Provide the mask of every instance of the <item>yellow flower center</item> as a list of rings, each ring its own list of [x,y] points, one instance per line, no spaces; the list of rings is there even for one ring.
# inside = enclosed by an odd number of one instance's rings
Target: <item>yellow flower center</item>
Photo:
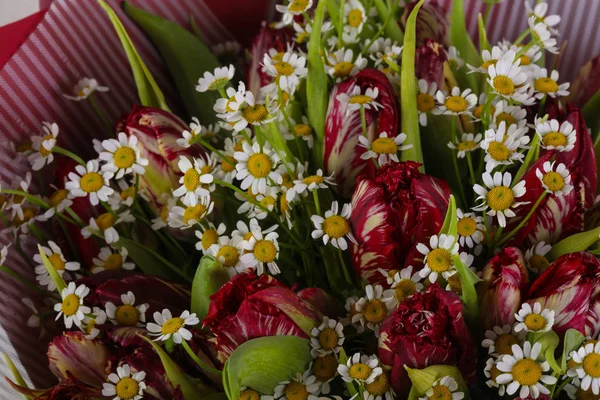
[[[348,77],[351,73],[355,65],[351,62],[341,61],[343,62],[338,62],[334,67],[334,69],[333,76],[337,78],[343,78]]]
[[[366,320],[373,323],[378,324],[384,321],[387,316],[388,311],[385,305],[381,300],[377,299],[373,299],[366,302],[363,309],[363,314]]]
[[[339,337],[337,333],[333,328],[327,328],[320,332],[318,337],[321,347],[326,350],[331,350],[337,346]]]
[[[519,359],[513,367],[511,373],[514,380],[523,386],[529,386],[534,385],[538,382],[542,375],[542,370],[539,364],[535,361],[531,359]]]
[[[505,122],[507,127],[517,123],[517,122],[513,115],[505,112],[504,113],[500,113],[496,118],[497,124],[499,124],[504,121]]]
[[[417,96],[417,105],[418,111],[423,112],[428,112],[434,108],[435,106],[435,102],[433,96],[427,93],[418,93]]]
[[[475,219],[471,217],[465,217],[461,219],[460,219],[457,224],[457,230],[459,235],[465,237],[466,237],[470,236],[476,232],[477,228],[477,224]]]
[[[564,179],[561,174],[557,172],[552,171],[546,173],[542,178],[543,183],[552,191],[558,191],[562,190],[565,185]]]
[[[213,170],[212,166],[210,165],[206,165],[200,168],[200,172],[203,174],[211,174]]]
[[[347,220],[343,217],[337,215],[333,215],[326,218],[323,223],[323,232],[332,238],[339,238],[349,233],[350,229],[350,226]]]
[[[457,145],[457,150],[459,151],[463,151],[467,152],[468,151],[472,151],[477,145],[477,143],[473,141],[462,141],[464,142],[459,142]]]
[[[568,143],[567,136],[560,132],[550,132],[543,136],[543,144],[546,146],[554,146],[552,147],[566,146]]]
[[[268,111],[264,105],[260,104],[256,104],[253,106],[248,106],[243,110],[242,115],[245,120],[250,124],[258,123],[266,119],[268,115]]]
[[[169,213],[169,206],[170,205],[166,204],[162,206],[160,212],[160,217],[162,221],[166,223],[168,219]]]
[[[372,151],[378,154],[395,154],[397,151],[397,146],[392,138],[379,138],[372,142]]]
[[[597,400],[597,395],[593,394],[593,391],[591,385],[588,390],[583,390],[580,386],[577,390],[575,399],[578,400]]]
[[[276,203],[277,201],[274,197],[268,196],[266,196],[259,202],[263,207],[271,210]]]
[[[558,91],[558,86],[557,82],[550,78],[539,78],[534,81],[534,89],[537,91],[541,93],[553,93]]]
[[[13,225],[15,226],[19,226],[30,221],[35,217],[36,213],[35,209],[34,209],[30,207],[23,207],[23,217],[22,219],[17,215],[16,214],[13,220]]]
[[[300,13],[306,10],[308,6],[309,2],[308,0],[292,0],[290,3],[288,8],[290,12],[295,13]]]
[[[366,391],[374,396],[384,396],[390,389],[390,384],[389,379],[386,373],[383,372],[377,376],[371,384],[365,384]]]
[[[363,14],[361,10],[359,9],[354,9],[349,12],[347,17],[348,25],[353,28],[358,28],[361,24],[363,21]]]
[[[63,299],[62,304],[62,311],[64,315],[68,316],[72,316],[76,314],[79,309],[80,305],[80,299],[77,295],[73,294],[69,294]]]
[[[279,207],[281,214],[286,214],[289,209],[289,204],[287,200],[285,195],[281,195],[279,198]]]
[[[258,392],[252,389],[248,388],[240,392],[239,400],[260,400],[260,396]]]
[[[200,175],[195,168],[190,168],[185,172],[183,182],[186,189],[191,192],[195,191],[200,185]]]
[[[130,326],[128,327],[135,326],[139,321],[139,311],[133,305],[126,304],[119,306],[116,310],[115,314],[115,318],[119,325],[126,326]]]
[[[107,257],[107,258],[104,262],[104,269],[107,270],[117,270],[121,268],[123,263],[123,258],[120,253],[114,253]]]
[[[491,142],[487,150],[488,154],[496,161],[504,161],[508,159],[510,155],[510,152],[508,148],[504,143],[500,142]]]
[[[473,114],[475,117],[476,118],[481,118],[484,109],[484,105],[480,105],[474,110]],[[489,110],[490,115],[493,115],[495,112],[496,111],[494,106],[492,105],[490,108],[490,112]]]
[[[324,181],[324,177],[317,175],[311,175],[313,176],[309,176],[303,179],[303,182],[308,185],[313,184],[322,184]]]
[[[282,61],[278,61],[274,63],[274,68],[277,70],[278,76],[288,76],[293,74],[294,73],[294,69],[292,65],[287,62]]]
[[[249,157],[247,164],[248,170],[254,177],[259,178],[263,178],[267,177],[272,167],[272,162],[266,154],[262,153],[255,153]]]
[[[417,292],[416,284],[410,279],[403,279],[398,282],[394,289],[395,296],[399,303],[401,303],[409,297]]]
[[[111,213],[107,212],[102,214],[96,218],[96,223],[98,227],[101,231],[104,231],[109,228],[113,226],[116,221],[116,217]]]
[[[494,59],[490,59],[482,63],[480,67],[486,69],[486,70],[492,65],[496,65],[496,64],[498,60]]]
[[[125,169],[130,168],[134,164],[136,160],[136,156],[135,152],[132,148],[128,147],[120,147],[114,154],[114,162],[116,166],[120,169]]]
[[[506,76],[499,75],[494,78],[493,83],[494,89],[499,93],[503,95],[513,95],[515,87],[514,83],[511,79]]]
[[[349,103],[352,104],[361,104],[359,105],[369,104],[374,99],[370,96],[364,95],[355,95],[350,98]]]
[[[122,201],[124,201],[135,196],[135,186],[132,186],[125,189],[120,193],[120,197]]]
[[[595,353],[591,353],[584,358],[582,364],[585,373],[593,378],[600,378],[600,354]]]
[[[452,393],[448,387],[440,384],[432,387],[433,392],[432,395],[428,396],[428,400],[452,400]]]
[[[204,250],[206,250],[212,245],[217,243],[218,241],[218,234],[216,230],[214,229],[208,229],[203,232],[201,239],[201,243]]]
[[[88,172],[81,177],[80,182],[80,186],[83,191],[88,193],[97,192],[103,187],[104,183],[104,179],[99,173],[95,172]]]
[[[229,81],[229,77],[220,77],[222,78],[217,78],[212,82],[208,85],[208,90],[215,91],[213,90],[218,90],[225,87]]]
[[[39,151],[40,153],[43,157],[47,157],[52,151],[52,148],[51,150],[47,150],[44,146],[44,142],[54,139],[54,136],[50,134],[43,137],[41,144],[40,142],[40,147]]]
[[[310,37],[310,34],[306,32],[302,32],[297,34],[296,41],[298,44],[302,44],[306,42]]]
[[[294,127],[294,132],[297,136],[304,137],[311,136],[313,132],[312,128],[307,124],[296,124]]]
[[[494,363],[490,371],[490,377],[493,382],[497,382],[497,380],[498,376],[502,374],[503,372],[500,371]]]
[[[337,359],[333,355],[330,354],[317,358],[314,362],[312,369],[312,372],[319,382],[326,382],[333,378],[336,375],[338,363]]]
[[[257,260],[261,262],[266,263],[273,262],[277,255],[277,249],[274,243],[268,240],[258,240],[254,247],[253,253]]]
[[[487,195],[486,199],[488,204],[492,210],[498,211],[502,211],[508,209],[514,202],[514,195],[513,191],[509,187],[503,186],[497,186],[490,190]]]
[[[462,296],[462,285],[459,274],[458,273],[454,273],[454,274],[447,278],[447,282],[450,288],[450,290],[457,294],[457,295]]]
[[[128,400],[132,399],[138,394],[139,390],[139,384],[135,379],[128,377],[123,378],[117,383],[115,391],[117,396],[121,399]]]
[[[161,329],[161,333],[164,335],[169,334],[173,334],[183,327],[185,322],[183,318],[175,317],[177,318],[172,318],[166,321],[163,325]]]
[[[60,254],[54,253],[49,256],[48,255],[48,259],[57,271],[66,269],[65,268],[65,263],[62,258]]]
[[[513,355],[512,349],[512,345],[519,343],[518,338],[511,334],[502,334],[498,335],[494,343],[496,353],[503,355]]]
[[[26,140],[16,145],[15,151],[18,153],[24,153],[33,150],[32,146],[32,142],[30,140]]]
[[[197,204],[197,205],[186,208],[183,215],[184,224],[189,226],[189,222],[193,220],[194,221],[199,222],[203,218],[207,211],[207,207],[201,204]]]
[[[217,259],[221,260],[224,267],[228,268],[233,267],[238,263],[240,255],[238,250],[234,247],[230,245],[223,245],[217,253]]]
[[[456,113],[464,112],[467,108],[467,103],[465,99],[461,96],[451,96],[446,99],[444,103],[448,110],[449,110]]]
[[[530,57],[524,54],[520,57],[520,65],[523,66],[527,66],[531,64],[531,60]]]
[[[427,256],[426,262],[430,269],[435,272],[443,272],[448,271],[451,267],[451,255],[449,251],[445,249],[441,248],[436,248],[431,251]]]
[[[526,316],[524,321],[527,327],[530,331],[539,331],[543,330],[546,326],[547,322],[546,318],[539,314],[538,314],[533,313]]]
[[[529,259],[529,263],[531,267],[531,268],[536,270],[540,273],[546,270],[550,264],[550,263],[544,256],[535,254]]]
[[[237,162],[234,157],[230,156],[225,156],[221,161],[221,167],[223,171],[223,172],[227,173],[231,172],[235,170],[235,166]]]
[[[295,381],[293,381],[286,385],[284,392],[285,392],[286,399],[291,400],[307,400],[309,395],[305,385],[302,383]]]
[[[372,368],[367,365],[363,363],[358,363],[353,365],[352,365],[349,370],[349,376],[354,379],[359,380],[363,380],[363,381],[368,379],[372,372]]]

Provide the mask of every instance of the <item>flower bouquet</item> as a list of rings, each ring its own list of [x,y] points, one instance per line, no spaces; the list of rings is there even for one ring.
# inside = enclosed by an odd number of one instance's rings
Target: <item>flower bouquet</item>
[[[113,8],[100,0],[127,55],[140,101],[118,120],[110,121],[94,100],[117,91],[92,78],[81,79],[65,99],[90,104],[105,123],[106,138],[92,140],[93,156],[80,149],[62,147],[59,124],[45,121],[36,137],[13,146],[33,172],[0,187],[0,217],[14,242],[3,248],[0,270],[38,295],[42,302],[22,299],[34,311],[27,324],[49,335],[48,368],[59,380],[52,388],[31,388],[8,357],[13,390],[29,399],[192,399],[267,400],[596,399],[600,398],[600,220],[596,198],[598,180],[595,150],[600,132],[598,58],[586,65],[573,85],[562,81],[549,59],[560,60],[558,28],[561,16],[549,14],[546,2],[523,5],[528,28],[513,42],[489,43],[486,32],[488,13],[478,18],[478,47],[466,34],[464,2],[454,1],[449,21],[437,1],[292,0],[276,6],[278,21],[263,26],[246,53],[233,42],[210,49],[202,42],[197,24],[191,19],[192,31],[123,2],[124,12],[145,32],[163,57],[184,109],[176,115]],[[17,252],[36,272],[32,282],[5,263],[8,252]],[[22,245],[25,236],[39,242],[35,252]]]

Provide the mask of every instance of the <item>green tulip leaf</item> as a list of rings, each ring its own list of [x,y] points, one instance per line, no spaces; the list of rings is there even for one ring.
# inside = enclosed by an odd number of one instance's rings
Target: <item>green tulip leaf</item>
[[[539,139],[540,141],[539,135],[535,134],[532,139],[529,149],[526,154],[525,158],[519,169],[515,175],[513,182],[519,182],[524,175],[531,164],[536,161],[535,158],[538,153],[539,147]]]
[[[99,4],[107,13],[118,35],[131,67],[140,100],[142,105],[160,108],[169,112],[169,108],[165,101],[164,96],[157,84],[151,73],[141,58],[123,25],[114,11],[104,0],[98,0]]]
[[[555,356],[555,352],[560,342],[560,340],[556,332],[551,330],[538,336],[536,333],[534,343],[540,343],[542,347],[541,349],[541,353],[552,368],[556,373],[561,373],[561,368],[556,361]]]
[[[457,233],[458,225],[458,221],[456,203],[454,195],[450,195],[447,212],[444,221],[443,225],[439,233],[453,236],[457,239],[458,231]]]
[[[467,31],[464,4],[464,0],[453,0],[450,27],[450,42],[459,52],[461,57],[470,65],[477,66],[481,65],[481,58]],[[470,88],[477,93],[478,87],[477,74],[467,74],[468,69],[464,67],[463,72],[457,72],[456,78],[460,85],[461,89]]]
[[[453,263],[456,269],[460,279],[462,293],[461,297],[463,304],[465,317],[469,325],[472,329],[478,326],[479,311],[478,310],[478,299],[475,287],[477,283],[481,281],[474,272],[469,269],[461,260],[459,255],[457,254],[452,256]]]
[[[468,388],[460,372],[457,367],[448,365],[434,365],[423,369],[413,369],[406,366],[404,367],[407,371],[412,383],[411,390],[409,394],[408,400],[417,400],[423,397],[436,381],[447,376],[451,377],[458,383],[458,390],[464,392],[466,400],[470,399]]]
[[[220,262],[213,257],[204,255],[201,259],[192,284],[191,303],[191,312],[196,313],[199,319],[203,320],[208,313],[210,302],[210,296],[219,290],[229,279],[229,275],[226,268],[223,267]]]
[[[56,287],[58,293],[61,294],[62,292],[67,286],[64,280],[61,275],[59,275],[54,266],[49,260],[41,247],[38,243],[38,250],[40,255],[42,259],[43,264],[46,268],[50,277],[54,283]]]
[[[13,375],[15,384],[25,389],[29,389],[29,388],[19,371],[13,362],[7,354],[3,353],[2,353],[4,357],[6,365]],[[25,399],[31,399],[34,397],[26,395],[23,395]]]
[[[599,240],[600,236],[600,227],[584,232],[572,235],[562,240],[554,245],[546,257],[551,261],[553,261],[563,255],[586,250],[593,244]]]
[[[397,22],[393,15],[392,15],[395,11],[395,9],[389,9],[385,2],[382,0],[374,0],[374,4],[377,11],[379,15],[381,21],[390,21],[385,28],[385,35],[398,43],[402,43],[404,40],[404,35]],[[397,1],[392,3],[397,4]],[[389,1],[387,4],[391,4]]]
[[[562,355],[560,359],[560,367],[563,374],[567,371],[567,361],[570,354],[574,351],[580,348],[583,343],[586,339],[585,336],[578,331],[574,329],[569,329],[565,334],[563,342],[563,350]]]
[[[491,50],[490,45],[488,40],[485,26],[482,15],[478,13],[478,23],[479,43],[480,49],[481,51],[486,50]]]

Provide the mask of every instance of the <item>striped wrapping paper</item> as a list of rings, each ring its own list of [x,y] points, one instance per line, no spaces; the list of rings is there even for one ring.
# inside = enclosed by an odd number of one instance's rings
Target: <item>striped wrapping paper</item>
[[[107,17],[94,0],[55,0],[36,30],[0,72],[0,176],[5,185],[16,176],[23,176],[28,169],[27,161],[19,158],[11,148],[11,144],[38,132],[42,121],[55,121],[61,128],[59,139],[62,146],[84,152],[91,152],[91,137],[101,137],[101,121],[86,102],[71,102],[63,98],[62,93],[68,92],[80,77],[94,77],[103,85],[110,87],[110,92],[97,95],[96,99],[112,122],[128,110],[138,99],[125,54]],[[133,4],[186,26],[189,14],[194,16],[207,43],[214,44],[237,37],[246,42],[252,38],[244,31],[256,27],[259,19],[273,16],[272,0],[132,0]],[[14,360],[28,382],[32,382],[38,387],[51,386],[55,380],[47,372],[46,348],[47,338],[39,340],[39,331],[25,327],[31,311],[20,302],[21,297],[34,296],[4,275],[0,275],[0,291],[3,301],[0,311],[0,348]],[[563,56],[560,66],[561,76],[571,79],[586,61],[600,52],[600,37],[595,26],[600,18],[600,2],[596,0],[549,0],[550,13],[559,13],[564,19],[559,26],[562,39],[571,43]],[[155,50],[143,34],[121,11],[116,0],[106,0],[117,12],[175,112],[181,107],[171,86],[167,72]],[[514,39],[527,25],[522,0],[506,0],[500,5],[495,6],[490,15],[489,37],[492,42],[503,38]],[[483,12],[484,4],[479,0],[464,0],[468,15],[468,30],[474,38],[477,34],[476,13]],[[12,254],[7,264],[33,280],[31,268]],[[17,398],[3,380],[0,386],[0,399]],[[448,6],[451,0],[441,0]]]

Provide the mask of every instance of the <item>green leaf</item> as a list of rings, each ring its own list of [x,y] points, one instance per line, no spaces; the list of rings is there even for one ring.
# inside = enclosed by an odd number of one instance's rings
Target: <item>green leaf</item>
[[[229,275],[226,268],[223,267],[220,262],[213,257],[204,255],[201,259],[192,284],[191,303],[191,312],[196,313],[199,319],[203,320],[208,313],[210,302],[210,296],[219,290],[229,279]]]
[[[138,53],[124,27],[116,14],[108,4],[103,0],[98,0],[99,4],[107,13],[118,35],[122,45],[125,51],[131,67],[138,92],[139,99],[142,105],[160,108],[169,112],[169,108],[165,101],[164,96],[150,72]]]
[[[317,6],[312,25],[312,29],[308,46],[307,66],[308,70],[306,81],[307,83],[306,91],[307,99],[307,115],[311,126],[315,131],[317,137],[314,146],[314,160],[316,164],[315,168],[322,166],[323,160],[323,147],[326,115],[328,103],[327,78],[325,71],[325,67],[321,55],[321,45],[322,27],[325,11],[327,1],[320,1]]]
[[[436,381],[444,377],[449,376],[453,378],[458,383],[458,390],[465,393],[465,399],[470,399],[467,385],[464,380],[461,373],[457,367],[448,365],[434,365],[423,369],[414,369],[404,366],[408,373],[409,378],[411,379],[412,385],[408,400],[417,400],[423,397],[426,393]]]
[[[439,233],[454,236],[456,239],[458,234],[457,231],[458,220],[457,215],[455,196],[451,194],[449,200],[447,212],[444,221],[443,225]]]
[[[61,294],[62,292],[67,286],[61,275],[59,275],[54,266],[49,260],[41,247],[38,243],[38,250],[41,257],[43,263],[47,270],[50,277],[54,283],[56,287],[58,293]]]
[[[357,389],[355,386],[354,381],[350,381],[352,382],[344,382],[347,389],[352,399],[358,393]],[[339,363],[342,364],[347,364],[348,358],[343,347],[341,347],[339,355]]]
[[[481,51],[486,50],[491,50],[491,48],[488,40],[485,26],[482,15],[478,13],[479,42],[479,46]]]
[[[600,110],[600,90],[592,96],[582,108],[582,112],[586,123],[591,133],[592,141],[596,144],[598,143],[600,136],[600,113],[597,111]]]
[[[539,135],[534,134],[529,149],[526,154],[525,158],[519,169],[515,175],[513,182],[518,183],[524,175],[531,164],[536,161],[534,158],[537,153],[538,155],[539,145]]]
[[[453,0],[450,27],[450,39],[451,45],[455,46],[459,52],[461,57],[468,63],[474,66],[479,66],[481,63],[481,58],[474,45],[467,31],[464,6],[464,0]],[[466,68],[462,68],[463,72],[456,75],[458,81],[461,89],[470,88],[477,93],[478,91],[478,82],[475,74],[466,74]]]
[[[461,296],[465,317],[471,329],[478,326],[478,318],[479,314],[478,307],[478,299],[475,287],[476,284],[481,281],[474,272],[469,269],[461,260],[459,255],[457,254],[452,256],[453,263],[460,277],[462,294]]]
[[[342,28],[340,17],[341,13],[340,12],[340,2],[336,0],[326,0],[326,8],[332,22],[337,32],[341,32]]]
[[[394,17],[390,15],[395,10],[390,10],[384,2],[383,0],[375,0],[374,4],[380,17],[380,21],[386,21],[390,18],[390,23],[387,24],[385,28],[385,35],[398,43],[402,43],[404,40],[404,35]]]
[[[24,388],[29,389],[28,385],[27,384],[18,370],[8,355],[4,353],[2,353],[4,357],[7,366],[13,375],[15,383],[20,386]],[[25,399],[30,399],[33,397],[29,396],[23,395]]]
[[[408,18],[405,29],[404,46],[402,54],[400,99],[401,107],[401,130],[407,135],[406,144],[411,144],[412,147],[401,152],[401,157],[403,161],[409,160],[423,163],[417,106],[416,101],[417,88],[415,74],[416,36],[416,25],[418,13],[425,0],[420,0],[413,9]]]
[[[546,257],[551,261],[555,260],[559,257],[563,255],[575,252],[584,251],[590,247],[593,244],[599,240],[600,236],[600,227],[584,232],[572,235],[562,240],[554,245]]]
[[[548,362],[552,368],[556,373],[561,373],[561,367],[557,363],[555,357],[555,351],[559,344],[560,340],[556,332],[551,330],[543,333],[539,336],[535,335],[536,337],[533,343],[540,343],[542,346],[541,353]]]
[[[304,372],[311,360],[309,340],[294,336],[271,336],[252,339],[239,346],[231,355],[225,365],[223,372],[223,385],[230,400],[238,400],[240,393],[240,387],[245,386],[266,394],[272,394],[275,388],[281,381],[288,380],[296,374]]]
[[[204,398],[202,393],[194,384],[192,379],[187,375],[181,371],[179,367],[159,345],[143,335],[139,335],[139,337],[146,341],[149,345],[150,344],[159,356],[168,378],[173,387],[179,387],[185,399],[197,399]]]
[[[199,78],[203,76],[205,71],[213,72],[220,64],[207,46],[194,35],[177,24],[135,7],[124,1],[123,6],[125,11],[144,31],[157,48],[166,64],[184,104],[189,117],[196,116],[204,124],[214,123],[217,119],[212,107],[220,96],[216,91],[198,92],[195,88]]]
[[[586,339],[585,336],[578,331],[574,329],[569,329],[565,334],[563,342],[563,350],[562,355],[560,359],[560,366],[563,373],[567,370],[567,360],[571,352],[572,352],[580,348],[583,343]]]

